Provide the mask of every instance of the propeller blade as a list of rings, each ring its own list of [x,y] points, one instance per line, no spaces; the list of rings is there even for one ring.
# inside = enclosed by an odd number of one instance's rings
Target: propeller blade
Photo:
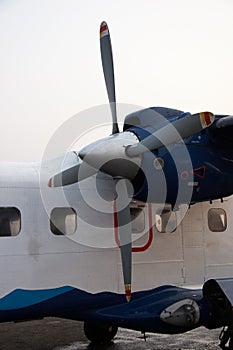
[[[120,133],[119,132],[119,130],[117,120],[116,105],[115,88],[114,69],[113,64],[112,51],[110,35],[108,27],[106,23],[107,22],[102,22],[100,28],[100,44],[102,64],[105,80],[108,96],[109,101],[111,110],[113,126],[112,129],[112,134]]]
[[[126,298],[129,303],[131,296],[131,282],[132,260],[131,223],[131,222],[128,191],[125,178],[117,181],[117,195],[116,204],[118,224],[118,232],[119,236],[122,266]]]
[[[55,175],[49,179],[48,186],[51,187],[59,187],[73,184],[89,177],[95,174],[96,174],[97,171],[88,165],[83,162],[65,170]]]
[[[171,123],[167,124],[163,127],[147,137],[143,140],[136,144],[126,147],[126,153],[128,157],[134,157],[139,155],[149,150],[154,150],[167,145],[174,143],[191,136],[199,132],[208,127],[213,123],[215,118],[213,114],[209,112],[203,112],[187,116],[183,118],[178,119]]]

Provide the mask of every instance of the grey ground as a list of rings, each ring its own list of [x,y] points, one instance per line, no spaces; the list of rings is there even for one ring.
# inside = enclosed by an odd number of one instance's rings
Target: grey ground
[[[83,332],[83,326],[80,322],[55,318],[47,318],[42,320],[14,323],[8,323],[0,324],[0,350],[90,350],[171,350],[219,350],[218,343],[219,329],[210,331],[204,328],[200,328],[182,335],[165,335],[149,334],[146,342],[141,337],[140,333],[121,329],[118,332],[113,342],[106,346],[97,348],[92,346],[86,339]]]

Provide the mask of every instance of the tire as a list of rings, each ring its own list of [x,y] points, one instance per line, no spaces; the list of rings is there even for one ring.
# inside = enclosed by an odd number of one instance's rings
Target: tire
[[[110,342],[113,339],[117,332],[118,328],[115,326],[93,322],[84,322],[84,332],[87,339],[96,344],[101,344]]]

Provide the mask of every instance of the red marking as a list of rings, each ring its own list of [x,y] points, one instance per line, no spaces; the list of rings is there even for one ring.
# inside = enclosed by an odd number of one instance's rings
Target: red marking
[[[100,33],[105,32],[103,31],[108,30],[108,27],[106,23],[104,21],[101,25],[100,29]]]
[[[212,114],[208,112],[204,112],[204,116],[206,123],[207,127],[208,126],[212,123],[211,118],[210,118]]]
[[[131,289],[127,289],[129,288],[125,289],[125,294],[128,300],[128,297],[130,301],[131,295]]]
[[[116,200],[114,200],[114,229],[115,241],[118,247],[120,248],[120,242],[118,234],[118,220],[117,211],[116,204]]]
[[[151,245],[153,240],[153,236],[152,217],[152,207],[150,203],[148,205],[148,212],[149,230],[149,235],[148,240],[144,246],[138,247],[132,247],[132,252],[143,252],[147,250]],[[118,247],[120,248],[120,242],[118,234],[118,222],[116,205],[116,201],[114,201],[114,231],[115,241]]]
[[[206,172],[206,168],[207,167],[203,166],[201,167],[200,167],[196,169],[193,170],[193,174],[199,177],[200,178],[205,178]]]
[[[48,187],[53,187],[53,178],[50,178],[48,183]]]
[[[153,240],[153,235],[152,218],[152,207],[151,203],[148,203],[148,212],[149,230],[149,237],[147,242],[144,246],[138,247],[134,247],[132,248],[132,252],[143,252],[147,250],[151,245]]]

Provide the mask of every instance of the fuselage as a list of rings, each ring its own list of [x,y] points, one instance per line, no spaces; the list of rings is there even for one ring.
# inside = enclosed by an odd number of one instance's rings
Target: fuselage
[[[64,189],[49,189],[46,182],[39,178],[40,172],[40,164],[5,164],[1,165],[1,185],[0,208],[17,208],[20,214],[17,218],[13,218],[16,228],[12,236],[6,231],[1,233],[0,257],[1,281],[0,293],[1,297],[18,288],[35,290],[52,288],[70,285],[89,292],[98,292],[103,291],[122,292],[122,276],[119,251],[117,244],[117,233],[114,227],[114,216],[110,208],[113,204],[111,194],[113,185],[111,179],[98,179],[98,184],[101,195],[96,190],[96,177],[88,179],[81,184],[69,186]],[[132,202],[132,214],[137,218],[133,227],[133,290],[146,290],[162,284],[174,284],[178,285],[201,284],[210,277],[231,277],[233,262],[232,254],[233,244],[231,232],[233,225],[231,212],[233,197],[228,197],[221,202],[220,200],[209,203],[196,204],[189,209],[181,222],[179,221],[187,207],[183,206],[173,214],[173,233],[164,233],[161,224],[163,213],[157,214],[158,207],[147,205],[143,206],[141,202]],[[68,162],[74,162],[74,156],[71,152]],[[55,221],[56,230],[51,221],[52,214]],[[53,166],[46,174],[50,172],[55,171]]]

